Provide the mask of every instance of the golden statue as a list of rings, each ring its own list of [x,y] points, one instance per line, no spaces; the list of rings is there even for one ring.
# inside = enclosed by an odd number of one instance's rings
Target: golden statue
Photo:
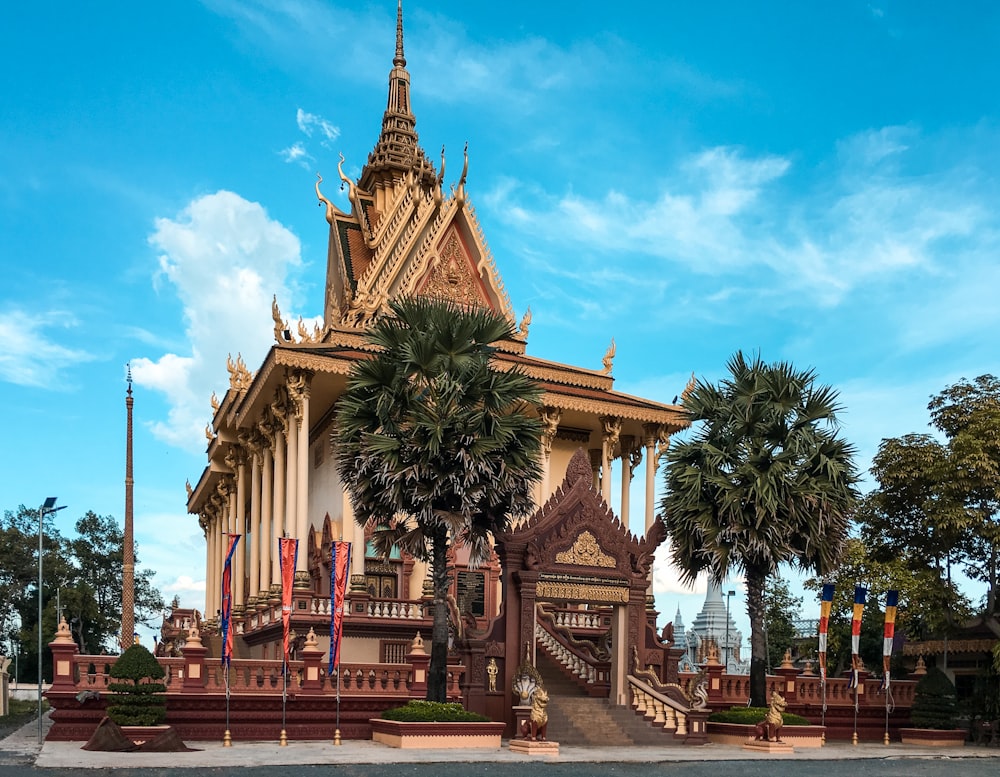
[[[486,667],[486,671],[488,678],[488,691],[494,694],[497,690],[497,681],[499,670],[495,658],[491,657]]]
[[[779,734],[783,724],[782,713],[787,709],[787,701],[776,691],[772,691],[769,708],[765,719],[756,725],[755,734],[755,739],[760,741],[781,742]]]
[[[547,691],[539,685],[531,695],[531,710],[529,719],[522,722],[521,730],[522,738],[534,741],[546,741],[546,734],[548,718],[547,709],[549,698]]]

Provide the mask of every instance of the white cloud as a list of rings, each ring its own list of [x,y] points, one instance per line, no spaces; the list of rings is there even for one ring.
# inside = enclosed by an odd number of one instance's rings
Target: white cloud
[[[251,368],[262,360],[273,341],[273,324],[270,313],[273,293],[287,309],[290,296],[288,274],[300,264],[300,240],[280,223],[269,218],[264,208],[231,192],[221,191],[194,199],[175,219],[159,218],[148,242],[161,252],[156,282],[167,281],[183,304],[189,353],[166,353],[157,359],[141,358],[132,360],[133,376],[137,384],[163,392],[169,406],[168,418],[152,425],[157,438],[194,452],[205,449],[204,427],[210,416],[209,397],[214,390],[221,396],[227,384],[226,356],[240,353]]]
[[[321,116],[307,112],[299,108],[296,114],[296,122],[300,130],[309,137],[313,137],[314,131],[318,130],[324,139],[323,145],[329,147],[327,142],[335,140],[340,136],[340,129]]]
[[[57,310],[35,313],[12,307],[0,312],[0,380],[22,386],[54,388],[65,385],[61,374],[79,364],[93,360],[95,356],[83,350],[71,348],[61,344],[49,333],[54,329],[68,330],[78,325],[75,317],[69,312]]]
[[[310,155],[302,144],[297,142],[291,146],[278,152],[284,161],[290,164],[294,163],[299,165],[306,169],[310,167],[309,162],[314,161],[314,157]]]
[[[698,276],[714,276],[713,285],[734,286],[742,290],[730,310],[767,298],[770,306],[839,306],[851,291],[883,285],[888,295],[891,284],[945,281],[955,289],[950,297],[958,298],[979,287],[976,280],[1000,244],[1000,220],[988,204],[993,196],[989,176],[977,176],[974,160],[960,160],[928,172],[919,167],[934,150],[913,128],[889,127],[859,134],[838,144],[838,167],[809,184],[810,169],[795,170],[797,195],[790,196],[791,159],[776,155],[756,155],[731,147],[709,148],[684,159],[653,195],[643,198],[616,187],[602,194],[550,193],[524,182],[502,180],[486,199],[496,219],[518,229],[540,254],[548,244],[553,252],[577,251],[572,270],[577,280],[603,275],[610,259],[619,265],[623,246],[628,246],[630,275],[637,284],[648,284],[670,276],[674,266],[693,274],[687,286],[699,283]],[[538,271],[559,264],[541,260]]]

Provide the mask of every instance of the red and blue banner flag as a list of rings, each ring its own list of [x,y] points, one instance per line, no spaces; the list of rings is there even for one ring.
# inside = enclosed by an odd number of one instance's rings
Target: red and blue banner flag
[[[231,626],[232,598],[232,560],[241,536],[237,534],[225,534],[229,538],[222,579],[222,593],[221,626],[223,651],[222,656],[222,663],[227,666],[230,664],[233,652],[234,636]]]
[[[890,685],[890,666],[893,647],[894,634],[898,600],[898,591],[890,589],[887,594],[885,613],[883,640],[883,676],[881,690],[888,690]]]
[[[331,557],[331,615],[330,638],[330,654],[328,674],[332,675],[333,671],[339,666],[345,599],[350,568],[351,542],[337,541],[332,544]]]
[[[866,601],[867,589],[861,586],[856,586],[855,593],[851,632],[852,656],[852,662],[851,675],[849,683],[849,688],[857,688],[859,681],[859,674],[862,664],[860,654],[860,638],[862,617]]]
[[[298,539],[282,537],[278,539],[279,545],[279,564],[282,589],[281,594],[281,607],[283,642],[283,661],[286,668],[289,661],[289,652],[290,620],[292,611],[294,578],[297,560]]]
[[[827,641],[830,615],[835,588],[834,584],[827,583],[823,585],[821,599],[821,607],[819,623],[818,644],[818,656],[821,682],[825,683],[827,672]]]

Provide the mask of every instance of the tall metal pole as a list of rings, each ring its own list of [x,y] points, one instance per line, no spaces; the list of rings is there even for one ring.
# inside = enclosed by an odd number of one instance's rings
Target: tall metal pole
[[[725,654],[725,670],[727,674],[729,671],[729,661],[731,653],[729,634],[730,636],[730,598],[737,593],[733,590],[729,590],[726,595],[726,617]]]
[[[38,719],[37,726],[39,747],[42,742],[42,667],[43,645],[42,620],[43,604],[43,523],[45,515],[50,514],[65,508],[64,506],[55,507],[56,497],[48,497],[39,509],[38,544],[38,616],[37,627],[38,631],[37,676],[37,707]]]
[[[125,508],[123,550],[122,604],[120,644],[123,652],[134,643],[134,565],[133,509],[133,405],[131,369],[129,365],[127,375],[128,390],[126,398],[127,420],[125,495]]]

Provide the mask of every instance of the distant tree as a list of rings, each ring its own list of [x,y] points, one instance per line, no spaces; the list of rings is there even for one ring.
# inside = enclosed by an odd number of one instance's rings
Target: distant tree
[[[68,539],[63,536],[51,515],[46,516],[43,534],[44,560],[43,567],[42,628],[43,642],[47,643],[54,636],[58,622],[57,601],[81,652],[99,652],[103,649],[116,650],[120,622],[123,533],[112,517],[87,512],[76,524],[77,537]],[[16,647],[20,655],[18,680],[34,681],[37,673],[38,613],[38,510],[20,506],[17,511],[6,511],[0,521],[0,650],[10,655]],[[151,583],[153,572],[139,569],[136,574],[136,620],[151,625],[164,608],[162,596]],[[51,657],[47,648],[43,653],[43,674],[51,677]]]
[[[338,471],[350,493],[357,523],[375,528],[374,544],[385,557],[395,545],[430,563],[434,594],[434,618],[427,695],[429,701],[445,702],[447,679],[448,621],[447,596],[451,579],[446,555],[451,542],[465,543],[474,562],[489,557],[491,535],[509,529],[511,518],[525,515],[533,509],[532,486],[541,476],[537,458],[542,427],[531,406],[540,400],[539,386],[518,370],[495,369],[493,343],[513,336],[512,326],[503,316],[484,309],[470,309],[426,298],[392,301],[390,314],[379,319],[367,333],[367,340],[378,349],[372,357],[355,363],[337,411]]]
[[[786,651],[793,647],[796,635],[796,623],[801,617],[802,597],[795,596],[791,593],[787,580],[775,574],[768,577],[764,588],[765,608],[765,627],[767,639],[767,659],[768,667],[780,666]]]
[[[765,582],[784,563],[825,575],[834,568],[847,535],[849,516],[856,500],[854,448],[838,436],[836,391],[817,382],[814,370],[798,370],[788,363],[765,364],[758,356],[749,361],[739,352],[728,363],[729,376],[715,385],[700,380],[684,398],[683,407],[695,427],[692,437],[669,448],[665,494],[661,502],[674,560],[689,583],[704,571],[720,584],[732,573],[743,572],[747,586],[747,605],[751,628],[750,698],[752,706],[766,706]]]
[[[861,535],[873,558],[880,561],[898,560],[915,574],[931,574],[936,584],[928,594],[949,624],[970,623],[963,599],[957,595],[952,573],[957,571],[983,584],[986,594],[974,622],[984,625],[1000,638],[1000,604],[997,597],[1000,554],[1000,381],[989,374],[970,381],[963,379],[933,397],[928,405],[932,425],[944,438],[915,434],[882,440],[871,470],[879,486],[868,496],[859,515]]]

